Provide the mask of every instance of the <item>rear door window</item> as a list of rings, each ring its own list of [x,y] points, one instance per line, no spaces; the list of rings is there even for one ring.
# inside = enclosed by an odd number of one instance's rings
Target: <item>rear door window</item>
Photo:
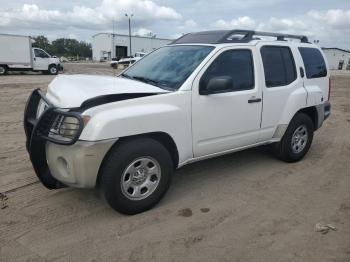
[[[261,53],[264,67],[265,81],[266,87],[270,88],[271,87],[284,86],[288,85],[294,81],[297,77],[296,73],[296,69],[294,59],[291,51],[289,47],[279,46],[263,46],[261,49]]]
[[[303,60],[306,72],[306,75],[308,79],[313,78],[319,78],[327,76],[327,68],[323,57],[321,53],[318,49],[314,48],[302,47],[298,47],[299,50]]]

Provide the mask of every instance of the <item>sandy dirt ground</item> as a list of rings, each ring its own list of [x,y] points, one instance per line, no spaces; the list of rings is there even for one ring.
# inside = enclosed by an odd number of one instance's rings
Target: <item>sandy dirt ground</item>
[[[229,155],[186,166],[176,172],[171,188],[160,204],[150,211],[134,216],[125,216],[115,212],[92,190],[65,189],[53,191],[48,190],[39,183],[33,171],[26,152],[22,118],[25,102],[32,89],[39,87],[44,89],[54,77],[37,74],[14,74],[0,78],[0,197],[0,261],[245,261],[327,261],[350,262],[350,73],[336,73],[332,76],[333,88],[331,100],[333,108],[331,117],[316,134],[310,151],[303,161],[293,164],[287,164],[277,160],[264,148],[258,148]],[[106,65],[65,65],[65,73],[116,74]],[[315,225],[320,222],[333,224],[338,230],[323,234],[315,231]]]

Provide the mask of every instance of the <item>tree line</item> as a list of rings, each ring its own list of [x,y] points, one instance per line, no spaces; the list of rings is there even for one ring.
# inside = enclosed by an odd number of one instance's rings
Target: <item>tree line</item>
[[[66,57],[92,58],[92,49],[91,44],[83,41],[79,41],[75,39],[60,38],[55,40],[51,42],[45,36],[39,35],[41,36],[36,36],[31,38],[36,42],[33,43],[33,47],[37,47],[43,49],[52,55],[59,57],[63,56]]]

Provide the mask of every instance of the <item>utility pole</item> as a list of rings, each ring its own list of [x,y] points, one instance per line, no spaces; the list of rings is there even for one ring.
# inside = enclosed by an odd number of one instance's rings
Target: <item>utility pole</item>
[[[115,21],[113,18],[112,23],[113,28],[112,35],[112,43],[111,54],[112,58],[115,58],[115,46],[114,42],[115,28]]]
[[[132,52],[131,47],[132,49],[131,42],[131,18],[135,15],[131,14],[131,15],[126,14],[124,15],[128,18],[129,28],[129,43],[130,49],[129,53],[130,57],[132,56]]]

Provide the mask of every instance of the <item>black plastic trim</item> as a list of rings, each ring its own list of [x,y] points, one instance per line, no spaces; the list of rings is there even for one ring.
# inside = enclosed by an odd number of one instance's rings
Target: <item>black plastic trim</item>
[[[49,189],[57,189],[62,188],[66,186],[51,175],[47,162],[46,155],[46,140],[41,137],[42,136],[37,136],[35,131],[40,121],[36,119],[37,108],[39,103],[42,98],[47,101],[42,94],[39,89],[35,89],[31,94],[26,104],[24,114],[24,126],[26,137],[26,147],[29,154],[32,165],[36,174],[38,178],[45,187]],[[48,103],[49,107],[52,104]]]
[[[80,107],[70,110],[73,111],[82,112],[90,108],[92,108],[101,105],[114,102],[126,100],[138,98],[161,94],[163,93],[126,93],[122,94],[114,94],[98,96],[93,98],[91,98],[83,102]]]
[[[252,98],[248,100],[248,103],[258,103],[262,101],[262,99],[260,98]]]
[[[326,101],[324,104],[324,120],[325,120],[330,116],[331,112],[331,105],[329,101]]]

